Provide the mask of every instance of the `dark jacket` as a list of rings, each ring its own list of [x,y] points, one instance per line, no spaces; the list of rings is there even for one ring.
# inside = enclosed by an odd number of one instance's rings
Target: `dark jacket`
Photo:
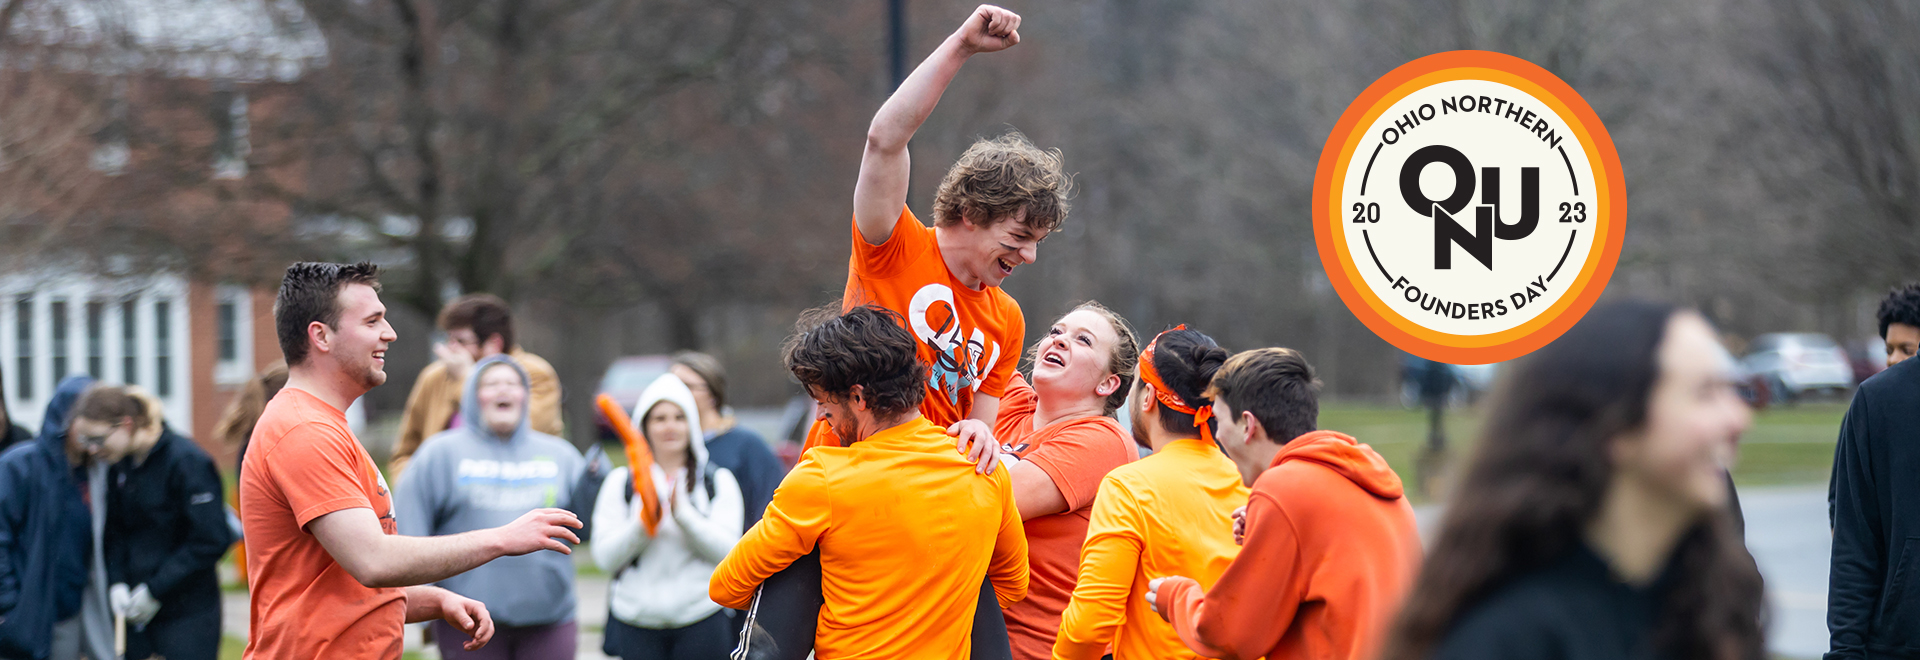
[[[1908,360],[1866,380],[1857,390],[1841,424],[1831,479],[1833,540],[1827,617],[1831,637],[1829,659],[1880,657],[1920,658],[1920,482],[1912,477],[1920,471],[1920,360]]]
[[[154,621],[158,622],[219,608],[220,595],[216,564],[234,541],[222,497],[223,485],[214,461],[192,441],[166,427],[144,461],[137,463],[131,456],[112,466],[109,476],[109,507],[105,543],[109,581],[134,587],[144,583],[162,606]]]
[[[706,447],[710,462],[730,471],[735,477],[741,489],[745,508],[744,529],[749,529],[762,518],[775,490],[784,478],[786,470],[781,462],[761,436],[738,425],[728,431],[707,440]]]
[[[16,445],[0,455],[0,655],[42,659],[49,655],[53,624],[78,614],[86,584],[92,540],[90,512],[81,494],[85,480],[67,460],[65,422],[80,394],[94,381],[78,375],[62,382],[48,404],[40,433],[32,442]]]
[[[1642,588],[1619,582],[1598,554],[1581,542],[1547,565],[1512,579],[1463,612],[1432,653],[1433,660],[1613,660],[1661,658],[1653,639],[1662,601],[1671,584],[1677,562],[1672,559],[1652,585]]]
[[[33,434],[17,424],[8,423],[0,426],[0,451],[4,451],[14,445],[24,443],[33,439]]]

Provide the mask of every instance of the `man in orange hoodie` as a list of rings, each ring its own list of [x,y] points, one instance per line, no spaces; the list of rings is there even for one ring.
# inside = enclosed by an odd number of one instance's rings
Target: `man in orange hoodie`
[[[1300,352],[1268,347],[1235,355],[1219,370],[1206,394],[1214,400],[1220,443],[1253,491],[1235,530],[1243,549],[1209,591],[1185,576],[1153,579],[1146,598],[1195,653],[1214,658],[1372,658],[1415,575],[1422,555],[1414,516],[1397,475],[1372,448],[1338,432],[1316,430],[1318,380]]]

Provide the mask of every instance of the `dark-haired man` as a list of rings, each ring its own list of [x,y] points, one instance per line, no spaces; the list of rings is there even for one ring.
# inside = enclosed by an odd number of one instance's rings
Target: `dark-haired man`
[[[1879,308],[1879,324],[1888,345],[1889,368],[1860,383],[1841,422],[1829,485],[1830,521],[1833,533],[1827,618],[1831,638],[1827,660],[1848,660],[1884,657],[1909,657],[1920,647],[1920,574],[1913,569],[1920,536],[1920,487],[1911,477],[1913,466],[1920,465],[1920,455],[1913,441],[1920,433],[1920,360],[1912,360],[1920,316],[1920,283],[1893,290]]]
[[[531,393],[527,404],[530,424],[535,431],[563,438],[564,428],[560,413],[561,386],[553,367],[544,359],[523,350],[516,342],[511,308],[504,300],[491,294],[479,293],[462,296],[444,305],[436,324],[448,336],[446,341],[433,346],[437,359],[421,370],[408,397],[390,463],[396,480],[422,442],[447,428],[457,415],[468,371],[481,359],[504,353],[512,356],[527,372]]]
[[[1883,300],[1877,311],[1877,318],[1880,334],[1886,344],[1887,366],[1891,367],[1920,353],[1920,281],[1892,289]]]
[[[1211,586],[1238,551],[1231,534],[1231,512],[1246,501],[1248,492],[1233,464],[1215,445],[1212,426],[1213,402],[1203,395],[1213,375],[1229,355],[1209,337],[1184,325],[1161,333],[1143,349],[1126,405],[1137,444],[1154,450],[1151,455],[1112,470],[1103,478],[1094,499],[1071,599],[1063,613],[1052,656],[1059,660],[1095,660],[1110,652],[1116,658],[1194,658],[1168,624],[1148,610],[1144,598],[1149,577],[1186,573]]]
[[[919,412],[926,370],[915,357],[915,341],[894,313],[874,306],[860,306],[819,323],[807,323],[785,346],[785,364],[819,404],[817,419],[827,425],[836,442],[809,450],[776,491],[762,521],[750,529],[713,573],[709,593],[717,604],[746,609],[760,583],[818,548],[825,605],[819,611],[813,649],[818,657],[840,658],[969,657],[980,575],[988,576],[1001,608],[1023,599],[1028,586],[1027,547],[1007,470],[996,466],[989,479],[978,476],[969,460],[955,452],[943,429],[932,424]]]
[[[1212,658],[1372,658],[1414,576],[1422,555],[1414,518],[1399,478],[1373,449],[1341,433],[1317,430],[1317,378],[1302,354],[1287,348],[1265,348],[1241,353],[1229,359],[1215,376],[1207,393],[1213,399],[1221,446],[1252,490],[1247,505],[1236,518],[1236,538],[1244,547],[1210,590],[1185,577],[1161,577],[1150,582],[1147,599],[1193,652]]]
[[[256,426],[239,486],[247,553],[252,613],[247,659],[396,658],[402,653],[402,623],[441,619],[473,637],[466,649],[477,650],[491,638],[494,626],[483,604],[427,584],[470,570],[496,558],[548,550],[569,553],[580,523],[572,513],[557,509],[535,509],[507,526],[442,537],[399,537],[386,480],[347,426],[345,411],[354,400],[385,380],[385,350],[396,338],[378,296],[377,268],[371,264],[297,263],[287,269],[275,305],[276,330],[290,371],[286,385],[267,405]]]

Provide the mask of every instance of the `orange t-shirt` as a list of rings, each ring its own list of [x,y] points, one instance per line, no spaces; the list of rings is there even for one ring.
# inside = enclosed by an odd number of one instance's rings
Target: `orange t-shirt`
[[[317,517],[345,509],[368,508],[375,512],[386,535],[398,533],[386,481],[351,431],[344,413],[305,391],[285,388],[268,403],[255,428],[239,486],[251,598],[250,633],[245,655],[249,660],[338,659],[396,659],[401,656],[406,602],[402,588],[366,588],[340,566],[305,526]]]
[[[814,649],[818,658],[967,658],[982,575],[988,578],[1003,609],[1024,597],[1028,587],[1027,549],[1007,470],[998,468],[990,475],[978,475],[969,461],[957,453],[943,430],[918,417],[847,447],[829,446],[807,452],[778,488],[764,518],[750,529],[714,571],[709,584],[712,600],[726,607],[747,608],[759,583],[818,547],[820,555],[824,604],[819,613]]]
[[[1024,339],[1024,317],[1018,304],[998,286],[976,291],[965,286],[949,270],[937,244],[935,229],[923,224],[905,206],[885,244],[870,245],[854,225],[848,278],[843,299],[843,309],[870,303],[901,313],[918,342],[918,356],[929,372],[921,412],[933,425],[944,428],[970,415],[975,392],[1001,397],[1017,367]],[[822,423],[815,423],[805,446],[835,445],[832,432]]]
[[[1032,428],[1038,395],[1022,376],[1015,375],[1004,395],[994,428],[995,438],[1003,442],[1003,450],[1033,464],[1047,474],[1068,504],[1068,511],[1026,520],[1023,524],[1027,540],[1030,578],[1027,598],[1004,610],[1014,659],[1039,660],[1051,657],[1062,614],[1070,600],[1075,585],[1081,548],[1086,538],[1091,509],[1102,479],[1111,471],[1134,460],[1138,455],[1132,440],[1113,418],[1103,416],[1083,417],[1056,422],[1041,429]]]
[[[1052,657],[1062,660],[1097,660],[1110,649],[1115,658],[1197,659],[1203,657],[1188,649],[1172,626],[1150,610],[1144,596],[1149,579],[1168,576],[1190,576],[1203,588],[1213,587],[1240,551],[1233,541],[1231,511],[1245,504],[1250,494],[1234,464],[1214,444],[1188,438],[1171,441],[1149,456],[1113,470],[1102,481],[1092,512],[1080,562],[1080,572],[1071,601],[1064,613]]]

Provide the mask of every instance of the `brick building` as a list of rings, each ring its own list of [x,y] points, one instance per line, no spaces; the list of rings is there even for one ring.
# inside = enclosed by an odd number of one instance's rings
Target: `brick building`
[[[0,39],[0,66],[14,83],[39,85],[41,96],[13,99],[0,144],[0,174],[24,178],[27,170],[57,174],[10,184],[11,204],[0,204],[0,222],[29,229],[8,235],[25,236],[44,226],[102,226],[101,235],[124,237],[124,242],[100,245],[0,245],[0,382],[7,410],[16,423],[37,429],[48,397],[62,377],[79,373],[146,388],[165,402],[168,421],[230,467],[232,451],[213,440],[213,428],[242,383],[280,357],[272,325],[273,289],[261,265],[244,263],[249,236],[231,228],[286,223],[292,212],[284,205],[235,193],[247,177],[271,177],[285,186],[298,187],[303,173],[294,166],[262,171],[249,127],[277,104],[252,100],[255,89],[292,84],[327,60],[327,44],[299,4],[291,0],[25,0]],[[161,222],[208,229],[191,241],[148,252],[139,228]],[[165,250],[202,252],[186,260]],[[32,112],[57,107],[78,109],[66,112]],[[20,116],[44,124],[21,126]]]

